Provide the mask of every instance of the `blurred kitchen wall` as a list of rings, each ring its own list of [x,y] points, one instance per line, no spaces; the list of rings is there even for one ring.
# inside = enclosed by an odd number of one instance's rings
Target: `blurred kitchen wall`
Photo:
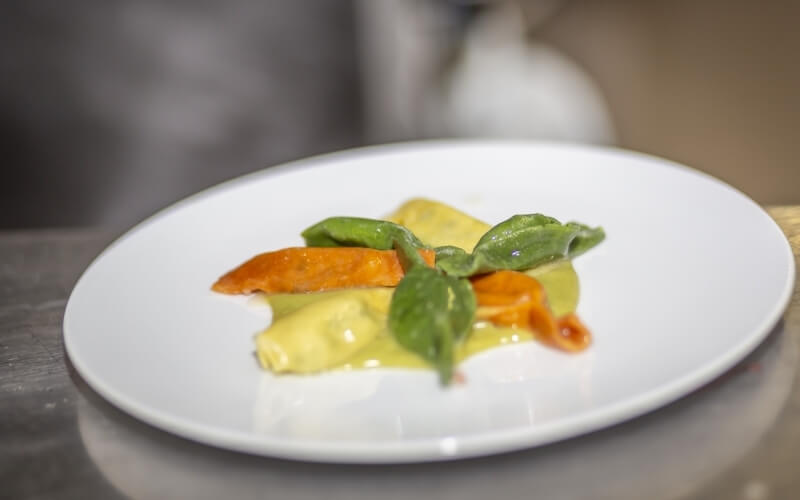
[[[312,0],[4,0],[0,5],[0,227],[28,227],[101,224],[122,227],[133,224],[163,206],[217,182],[284,161],[360,144],[361,120],[353,11],[350,2],[320,2]]]
[[[124,227],[175,200],[217,182],[287,160],[367,143],[441,136],[519,135],[614,144],[679,160],[724,179],[762,203],[800,203],[800,143],[796,121],[800,117],[799,2],[727,0],[532,0],[518,2],[520,25],[509,16],[488,16],[506,2],[476,2],[453,0],[376,0],[369,2],[294,0],[169,1],[165,0],[5,0],[0,7],[0,228],[101,224]],[[493,98],[518,95],[551,112],[526,121],[513,119],[514,101]],[[386,48],[398,48],[408,59],[387,59],[382,67],[375,55]],[[491,68],[488,79],[476,78],[482,68]],[[492,92],[507,85],[515,92]]]
[[[588,70],[604,93],[614,118],[619,145],[674,159],[713,174],[765,204],[800,203],[800,0],[749,1],[745,0],[569,0],[552,22],[542,27],[539,36],[561,48]]]

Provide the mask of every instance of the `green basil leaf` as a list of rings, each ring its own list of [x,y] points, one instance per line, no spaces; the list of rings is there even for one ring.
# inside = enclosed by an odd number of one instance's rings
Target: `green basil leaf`
[[[307,246],[320,247],[366,247],[381,250],[394,249],[396,240],[419,249],[426,247],[413,233],[406,228],[391,222],[372,219],[352,217],[333,217],[324,220],[304,230],[302,234]]]
[[[396,239],[394,243],[394,247],[397,253],[401,266],[403,269],[404,273],[408,273],[410,269],[416,266],[427,267],[429,266],[419,253],[413,243],[405,239]]]
[[[434,269],[422,266],[413,266],[398,285],[394,293],[390,307],[388,320],[389,328],[399,344],[422,357],[435,366],[443,384],[448,384],[452,378],[453,370],[455,345],[462,340],[470,330],[476,310],[476,299],[470,283],[465,279],[459,279],[445,275]]]
[[[442,259],[437,258],[437,267],[452,276],[464,277],[499,270],[525,270],[561,258],[571,258],[588,250],[604,239],[605,235],[602,227],[593,228],[574,222],[562,224],[557,219],[539,214],[516,215],[490,229],[477,243],[471,255],[465,256],[456,252],[444,253]]]
[[[459,247],[453,246],[441,246],[435,248],[436,257],[437,261],[442,259],[457,258],[462,258],[470,256],[465,250]]]
[[[566,225],[575,228],[578,232],[576,236],[570,244],[568,255],[571,258],[586,252],[601,242],[605,239],[605,233],[601,226],[594,228],[575,222],[570,222]]]
[[[435,248],[436,256],[436,267],[449,275],[458,276],[469,276],[468,270],[472,269],[474,262],[473,256],[459,247],[451,246],[444,246]]]

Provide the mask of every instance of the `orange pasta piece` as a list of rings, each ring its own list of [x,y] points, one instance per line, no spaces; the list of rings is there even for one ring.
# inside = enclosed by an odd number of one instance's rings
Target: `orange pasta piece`
[[[476,277],[471,279],[479,307],[478,316],[500,325],[533,330],[540,334],[541,340],[555,347],[568,351],[577,351],[585,349],[591,342],[591,335],[587,328],[582,324],[576,315],[571,313],[559,318],[554,317],[549,307],[543,287],[537,280],[523,273],[512,271],[500,271]]]
[[[359,247],[294,247],[257,255],[221,277],[212,287],[214,291],[227,294],[244,294],[260,291],[268,293],[299,293],[358,287],[395,287],[404,275],[398,256],[394,250],[377,250]],[[429,266],[433,266],[435,255],[434,250],[422,249],[418,251]]]

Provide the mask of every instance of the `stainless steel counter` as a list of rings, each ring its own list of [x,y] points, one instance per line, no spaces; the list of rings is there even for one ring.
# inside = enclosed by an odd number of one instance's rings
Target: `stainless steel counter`
[[[91,259],[116,236],[103,230],[60,230],[54,231],[0,232],[0,498],[193,498],[367,499],[440,498],[454,499],[521,498],[571,499],[712,498],[757,500],[800,498],[800,475],[796,472],[800,458],[800,297],[796,290],[786,317],[759,348],[740,364],[700,390],[668,406],[634,420],[589,435],[538,448],[491,457],[445,463],[392,466],[364,466],[307,464],[238,454],[190,442],[148,426],[111,406],[86,386],[65,358],[61,329],[62,313],[72,286]],[[774,207],[769,211],[789,236],[796,258],[800,252],[800,207]]]

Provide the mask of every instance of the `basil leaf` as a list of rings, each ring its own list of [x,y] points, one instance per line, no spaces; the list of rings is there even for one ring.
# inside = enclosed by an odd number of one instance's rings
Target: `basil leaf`
[[[574,257],[586,252],[601,242],[605,239],[605,231],[600,227],[592,228],[588,226],[574,222],[570,222],[566,225],[578,228],[578,233],[571,243],[569,248],[568,257]]]
[[[462,258],[470,256],[465,250],[459,247],[453,246],[441,246],[435,248],[436,258],[437,261],[442,259],[457,258]]]
[[[307,246],[320,247],[366,247],[381,250],[388,250],[394,248],[396,241],[400,241],[415,248],[425,248],[424,244],[412,233],[407,228],[391,222],[372,219],[351,217],[333,217],[324,220],[304,230],[302,234]]]
[[[571,222],[564,225],[554,218],[538,214],[516,215],[490,229],[477,243],[471,255],[466,256],[453,252],[443,252],[441,260],[437,257],[437,267],[452,276],[464,277],[499,270],[522,270],[531,268],[556,259],[574,257],[590,249],[604,239],[605,235],[602,227],[592,228],[582,224]]]
[[[404,273],[408,273],[410,269],[416,266],[427,267],[429,266],[419,253],[414,245],[406,239],[396,239],[394,242],[394,247],[396,251],[402,268]]]
[[[453,370],[455,345],[462,340],[470,330],[476,310],[476,299],[470,283],[465,279],[459,279],[445,275],[434,269],[422,266],[414,266],[407,273],[394,292],[389,312],[388,320],[389,328],[399,344],[424,358],[436,367],[442,384],[448,384],[452,378]]]

